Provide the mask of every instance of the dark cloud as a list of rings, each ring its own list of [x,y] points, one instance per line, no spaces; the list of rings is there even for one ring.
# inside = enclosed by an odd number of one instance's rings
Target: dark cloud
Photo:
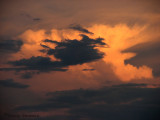
[[[49,48],[47,45],[39,44],[44,48]]]
[[[42,19],[38,18],[33,18],[34,21],[40,21]]]
[[[65,71],[68,69],[62,69],[62,67],[66,67],[70,65],[74,65],[81,64],[88,62],[90,62],[103,58],[104,54],[104,53],[97,51],[99,50],[94,47],[102,47],[105,45],[107,45],[103,42],[103,38],[91,39],[87,36],[85,35],[81,35],[82,37],[83,38],[79,41],[75,39],[73,40],[67,40],[60,42],[59,42],[52,40],[44,40],[44,44],[45,42],[49,42],[55,44],[57,44],[56,45],[55,49],[52,49],[45,45],[41,45],[44,49],[42,51],[49,55],[53,55],[56,58],[60,60],[58,61],[50,61],[52,60],[48,57],[43,57],[39,56],[35,57],[34,56],[28,59],[23,59],[15,61],[13,61],[7,62],[10,64],[14,66],[21,67],[19,68],[1,68],[0,70],[8,71],[11,70],[18,70],[16,71],[25,70],[38,70],[42,72],[53,71]]]
[[[22,59],[17,61],[9,62],[9,63],[14,65],[17,66],[22,66],[33,67],[37,68],[38,67],[45,67],[53,64],[49,57],[43,57],[39,56],[37,57],[32,57],[28,59]]]
[[[83,71],[94,71],[96,69],[83,69]]]
[[[13,79],[7,79],[5,80],[0,80],[0,85],[4,87],[8,87],[17,88],[28,88],[29,86],[30,85],[25,85],[20,83],[14,82]]]
[[[71,24],[69,28],[75,30],[85,33],[91,34],[95,34],[91,32],[79,25],[73,24]]]
[[[103,42],[103,38],[91,39],[87,36],[86,35],[82,35],[81,34],[82,38],[80,41],[75,39],[73,40],[67,40],[60,42],[59,42],[52,40],[46,40],[43,42],[49,42],[55,44],[57,44],[56,45],[55,49],[48,49],[47,54],[50,55],[54,55],[58,60],[59,58],[64,65],[65,66],[72,65],[81,64],[103,58],[104,55],[105,54],[99,51],[95,47],[99,46],[103,47],[101,46],[107,45]]]
[[[58,61],[50,61],[52,60],[48,57],[44,57],[39,56],[35,57],[32,57],[28,59],[23,59],[16,61],[11,61],[7,63],[14,65],[15,66],[19,66],[19,68],[1,68],[0,70],[3,71],[7,71],[14,70],[18,71],[25,70],[37,70],[42,72],[53,71],[65,71],[68,69],[63,69],[59,67],[62,67],[62,63]],[[23,66],[25,67],[22,67]]]
[[[146,65],[152,68],[153,68],[153,72],[154,76],[160,76],[160,67],[157,66],[160,66],[160,60],[159,62],[160,56],[160,42],[158,41],[154,42],[150,42],[139,44],[127,49],[124,51],[122,52],[134,52],[138,54],[134,57],[125,61],[126,65],[128,63],[133,65],[136,66]]]
[[[0,54],[5,54],[14,53],[18,52],[23,44],[24,43],[20,40],[16,40],[8,39],[0,38]]]
[[[148,84],[140,83],[142,84],[133,83],[130,83],[126,84],[115,85],[112,87],[146,87],[147,85]]]
[[[54,68],[53,66],[39,67],[29,67],[25,66],[27,67],[23,67],[15,68],[17,67],[7,68],[0,68],[0,71],[15,71],[19,72],[20,71],[24,71],[33,70],[34,72],[34,70],[39,72],[36,73],[43,72],[55,71],[59,71],[64,72],[68,70],[64,68]]]
[[[118,86],[120,87],[107,87],[95,90],[91,89],[84,90],[84,89],[66,91],[62,91],[52,92],[47,94],[48,98],[47,101],[41,104],[33,106],[22,106],[16,109],[18,110],[33,111],[52,111],[54,110],[68,108],[68,114],[63,116],[63,117],[67,120],[69,120],[72,118],[78,120],[84,119],[95,120],[114,120],[119,119],[128,120],[143,120],[141,119],[149,120],[153,119],[158,118],[159,114],[160,106],[160,99],[159,95],[160,91],[160,88],[141,88],[142,84],[138,85],[134,85],[134,83],[132,87],[122,87],[125,86],[130,86],[132,85],[125,84],[123,85]],[[57,117],[60,119],[62,116],[52,116],[52,118],[56,118]]]
[[[17,40],[9,39],[9,37],[3,36],[4,37],[0,37],[0,57],[1,55],[0,62],[2,66],[2,64],[6,64],[6,63],[11,56],[11,55],[20,51],[23,44],[23,41],[19,40]]]

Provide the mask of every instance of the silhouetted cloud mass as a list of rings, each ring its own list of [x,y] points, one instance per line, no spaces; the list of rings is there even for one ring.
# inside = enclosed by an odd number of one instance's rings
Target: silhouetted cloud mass
[[[28,59],[23,59],[15,61],[13,61],[7,62],[12,65],[22,67],[20,68],[15,68],[16,71],[17,70],[30,70],[49,71],[64,71],[67,69],[62,69],[62,67],[66,67],[70,65],[74,65],[81,64],[94,61],[99,59],[103,58],[104,54],[105,53],[100,52],[96,47],[104,47],[104,45],[107,45],[103,42],[103,38],[92,39],[85,35],[81,35],[83,39],[79,40],[75,40],[77,39],[72,40],[68,40],[70,39],[60,42],[59,42],[52,40],[47,40],[49,39],[44,40],[44,43],[49,42],[56,45],[57,46],[53,49],[45,45],[40,44],[44,49],[41,51],[46,52],[47,55],[52,55],[56,58],[60,60],[61,61],[51,61],[50,57],[44,57],[40,56],[34,57],[34,56]],[[0,70],[13,70],[14,68],[1,68]]]
[[[13,81],[15,80],[11,79],[7,79],[5,80],[0,80],[0,85],[4,87],[18,88],[28,88],[29,86],[30,85],[26,85],[19,83]]]
[[[104,53],[100,52],[98,49],[94,48],[100,45],[101,46],[107,45],[103,42],[103,38],[91,39],[87,36],[82,34],[82,39],[80,41],[75,39],[73,40],[68,40],[70,39],[60,42],[59,42],[52,40],[44,40],[44,42],[49,42],[55,44],[57,44],[56,45],[55,49],[51,49],[51,48],[47,50],[47,54],[49,55],[53,55],[58,59],[60,59],[63,64],[66,65],[72,65],[81,64],[103,58]]]

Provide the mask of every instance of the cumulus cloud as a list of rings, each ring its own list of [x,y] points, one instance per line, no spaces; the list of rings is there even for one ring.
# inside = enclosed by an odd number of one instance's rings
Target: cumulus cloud
[[[112,69],[117,77],[121,80],[124,81],[129,81],[134,79],[138,79],[149,78],[147,79],[153,78],[152,72],[152,68],[148,67],[147,65],[143,64],[141,66],[137,67],[131,64],[125,64],[125,62],[124,61],[133,57],[136,56],[136,53],[132,52],[125,52],[127,53],[121,52],[124,50],[133,46],[137,44],[146,42],[147,41],[146,36],[143,32],[145,31],[146,27],[147,26],[139,26],[127,27],[129,26],[122,24],[120,24],[113,27],[104,25],[95,25],[88,29],[96,34],[93,35],[102,37],[106,40],[104,42],[108,44],[110,46],[108,49],[102,48],[99,49],[105,53],[106,53],[106,56],[102,59],[107,63],[105,64],[110,64],[112,65]]]
[[[138,67],[132,64],[126,64],[125,61],[134,57],[137,55],[136,52],[122,52],[126,49],[136,45],[147,41],[151,38],[146,33],[147,26],[140,26],[136,25],[132,27],[130,27],[125,24],[120,24],[115,26],[101,25],[94,25],[85,29],[95,34],[90,34],[84,33],[80,35],[80,31],[72,29],[52,29],[50,34],[47,34],[45,30],[37,30],[39,31],[28,30],[18,37],[23,40],[24,44],[21,49],[18,53],[14,54],[14,58],[16,58],[11,61],[19,61],[23,59],[27,60],[34,56],[35,59],[39,57],[48,59],[48,58],[52,61],[57,62],[59,67],[65,67],[70,65],[74,65],[86,63],[97,60],[102,58],[106,65],[109,64],[115,75],[119,79],[123,81],[128,81],[136,79],[153,79],[152,71],[154,70],[145,64],[142,64]],[[91,69],[93,65],[88,65]],[[107,70],[108,68],[102,68]],[[84,67],[81,68],[85,69]],[[15,68],[18,69],[20,68]],[[22,68],[25,69],[27,68]],[[5,69],[8,70],[10,69]]]
[[[13,79],[8,79],[4,80],[0,80],[0,85],[4,87],[18,88],[28,88],[29,86],[30,85],[25,85],[20,83],[14,82]]]

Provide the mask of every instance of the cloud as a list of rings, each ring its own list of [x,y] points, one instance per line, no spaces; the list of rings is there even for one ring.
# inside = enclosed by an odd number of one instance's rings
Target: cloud
[[[38,18],[33,18],[34,21],[40,21],[42,19]]]
[[[49,98],[43,103],[38,105],[28,106],[22,106],[17,108],[16,110],[21,110],[33,112],[42,111],[54,111],[66,108],[68,108],[67,115],[63,117],[67,119],[74,117],[76,119],[80,119],[84,118],[87,119],[104,120],[109,119],[107,120],[118,119],[116,118],[127,120],[129,119],[133,120],[137,119],[138,120],[145,119],[149,119],[160,116],[159,115],[160,105],[159,99],[160,101],[160,97],[158,97],[160,90],[159,88],[142,88],[142,84],[138,85],[138,84],[134,86],[130,87],[123,87],[126,86],[130,86],[131,84],[130,85],[126,84],[122,85],[122,84],[118,87],[106,87],[99,89],[81,89],[65,91],[59,91],[48,93],[47,95]],[[131,115],[134,118],[130,118]],[[57,116],[52,116],[53,118]]]
[[[147,85],[148,84],[140,83],[142,84],[133,83],[129,83],[127,84],[123,84],[117,85],[113,85],[113,87],[146,87]]]
[[[16,61],[12,61],[8,62],[9,64],[20,67],[22,68],[15,68],[15,70],[38,70],[42,72],[43,71],[64,71],[67,69],[62,69],[62,67],[68,67],[66,66],[81,64],[94,61],[99,59],[103,58],[104,54],[96,49],[96,47],[102,47],[105,45],[107,45],[103,42],[103,38],[100,38],[92,39],[85,35],[81,35],[83,39],[79,40],[76,39],[72,40],[68,40],[70,39],[60,42],[59,42],[52,40],[47,40],[49,39],[44,40],[44,43],[48,42],[51,43],[56,44],[55,48],[53,49],[45,45],[40,45],[45,49],[46,53],[46,54],[54,56],[56,59],[60,59],[58,60],[52,61],[50,57],[46,57],[38,56],[36,57],[32,56],[31,58],[27,59],[21,59]],[[6,68],[6,70],[13,70],[13,68]],[[1,68],[1,70],[5,70],[5,68]]]
[[[91,32],[79,25],[72,24],[72,26],[71,24],[69,28],[75,30],[85,33],[91,34],[95,34]]]
[[[61,42],[45,40],[44,42],[48,42],[56,44],[56,47],[53,49],[48,49],[47,54],[50,55],[54,55],[55,58],[60,59],[64,66],[81,64],[103,58],[104,54],[105,53],[100,52],[99,50],[94,47],[98,47],[96,46],[101,45],[103,48],[103,45],[107,45],[102,41],[105,39],[101,38],[92,39],[85,35],[81,35],[82,37],[82,39],[80,40],[75,40],[77,39],[72,40],[68,40],[70,39]]]
[[[83,71],[94,71],[96,69],[83,69]]]
[[[135,56],[136,56],[136,53],[132,52],[125,52],[127,53],[121,52],[124,50],[138,44],[146,42],[150,37],[148,37],[145,30],[148,28],[145,26],[138,26],[136,25],[132,27],[130,27],[124,24],[120,24],[115,26],[99,25],[95,25],[89,28],[88,29],[93,32],[94,32],[95,37],[100,36],[104,38],[105,40],[104,42],[108,44],[109,46],[110,47],[106,49],[104,48],[100,48],[100,50],[106,54],[103,59],[106,64],[111,64],[112,68],[112,69],[117,77],[122,81],[130,81],[136,79],[144,79],[142,78],[148,79],[152,79],[153,77],[152,70],[153,69],[148,66],[144,64],[138,67],[131,64],[125,64],[124,61],[130,59]]]
[[[41,68],[43,67],[38,67],[32,68],[34,67],[29,67],[25,66],[27,67],[12,67],[4,68],[0,68],[0,71],[17,71],[17,72],[21,71],[34,70],[38,70],[42,72],[56,71],[62,71],[63,72],[67,70],[68,69],[56,68],[51,68],[49,67],[47,68],[47,66],[45,67],[46,69]],[[15,62],[16,62],[16,61],[15,60]]]
[[[147,26],[141,26],[137,25],[130,27],[125,24],[119,24],[115,26],[103,25],[98,25],[96,24],[92,26],[85,29],[92,32],[95,34],[86,34],[84,33],[80,35],[78,31],[69,29],[52,29],[50,33],[51,34],[47,34],[45,30],[37,30],[39,31],[28,30],[18,37],[24,41],[24,45],[22,46],[22,50],[18,53],[14,55],[15,57],[14,61],[18,61],[24,59],[29,59],[33,57],[41,56],[42,58],[46,58],[46,56],[50,58],[52,62],[58,62],[55,64],[60,64],[56,67],[67,67],[73,65],[81,65],[84,63],[89,63],[93,61],[100,60],[100,59],[104,61],[104,64],[109,64],[116,77],[117,78],[122,81],[127,81],[145,79],[151,79],[154,77],[152,73],[152,67],[148,66],[149,65],[143,64],[138,67],[132,64],[125,64],[125,61],[132,58],[137,55],[139,55],[134,52],[122,52],[126,49],[141,43],[148,41],[153,35],[149,36],[146,31],[148,29]],[[108,67],[103,67],[104,71],[108,72]],[[101,69],[96,73],[100,74]],[[106,78],[104,73],[103,75],[104,77],[102,79]],[[4,68],[2,70],[10,70]],[[92,65],[87,64],[92,68]],[[73,47],[75,46],[82,46],[80,47]],[[25,67],[21,69],[26,69]],[[85,69],[84,67],[81,69]],[[18,70],[19,68],[15,68]],[[92,77],[93,79],[96,77]],[[9,68],[12,69],[14,68]]]
[[[32,78],[33,75],[37,73],[33,72],[24,72],[26,73],[22,73],[21,76],[22,79],[28,79]]]
[[[21,51],[21,49],[23,45],[24,44],[22,40],[16,39],[11,39],[7,37],[0,37],[0,55],[1,57],[0,61],[1,67],[5,66],[4,63],[10,59],[12,59],[12,56],[20,51]]]
[[[20,83],[14,82],[13,79],[7,79],[5,80],[0,80],[0,85],[4,87],[8,87],[17,88],[28,88],[29,86],[30,85],[25,85]]]
[[[16,40],[8,39],[0,38],[0,54],[6,54],[15,53],[19,51],[20,51],[21,47],[23,44],[24,43],[20,40]]]
[[[38,56],[36,57],[32,57],[28,59],[23,59],[15,61],[13,61],[7,62],[10,64],[15,66],[19,66],[21,68],[1,68],[0,70],[15,70],[19,71],[24,70],[38,70],[42,72],[53,71],[65,71],[68,69],[61,69],[62,65],[62,63],[58,61],[50,61],[52,60],[48,57],[44,57]]]
[[[160,41],[158,40],[155,41],[154,39],[153,41],[140,44],[134,46],[123,51],[126,52],[133,52],[137,54],[137,55],[130,59],[126,60],[125,61],[126,64],[132,64],[139,67],[140,66],[143,64],[144,64],[152,68],[153,68],[153,75],[156,77],[160,76],[160,71],[159,67],[156,67],[160,65],[160,60],[159,62],[160,56]]]

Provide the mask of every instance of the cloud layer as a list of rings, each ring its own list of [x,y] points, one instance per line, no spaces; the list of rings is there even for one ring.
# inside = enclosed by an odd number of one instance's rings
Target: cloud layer
[[[136,120],[147,119],[147,120],[156,118],[156,119],[160,118],[158,114],[160,109],[159,97],[156,96],[159,94],[160,90],[159,88],[141,88],[148,85],[146,84],[136,84],[132,83],[134,84],[122,84],[118,86],[107,87],[100,89],[90,89],[84,90],[84,89],[65,91],[59,91],[46,94],[50,97],[43,103],[38,105],[32,106],[22,106],[16,109],[18,110],[22,110],[30,112],[34,112],[36,111],[43,112],[48,111],[48,112],[63,109],[67,109],[66,114],[62,115],[56,115],[52,116],[52,112],[48,117],[49,118],[55,118],[60,119],[60,120],[65,118],[66,120],[75,119],[87,119],[92,120],[90,119],[99,120],[107,120],[120,119],[129,120],[127,119]]]

